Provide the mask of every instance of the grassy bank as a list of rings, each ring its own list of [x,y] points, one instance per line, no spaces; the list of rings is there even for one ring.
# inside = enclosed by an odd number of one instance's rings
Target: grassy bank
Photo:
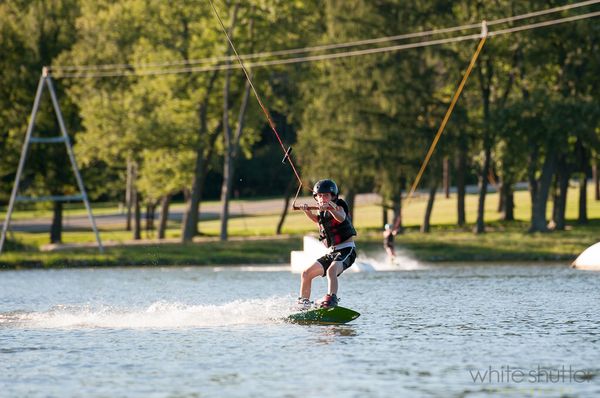
[[[507,225],[500,223],[494,223],[489,227],[489,231],[482,235],[475,235],[469,230],[461,230],[439,227],[430,234],[421,234],[414,229],[396,237],[396,247],[405,250],[419,260],[427,262],[444,262],[448,261],[469,262],[504,261],[512,262],[533,261],[561,261],[568,265],[585,249],[599,240],[600,220],[595,220],[588,225],[565,231],[557,231],[550,233],[539,233],[531,234],[524,232],[522,227],[518,223]],[[380,243],[370,240],[364,245],[367,250],[376,250]]]
[[[93,266],[154,266],[177,265],[213,265],[236,264],[260,264],[289,263],[290,250],[297,250],[301,245],[301,238],[285,238],[287,239],[252,240],[224,242],[208,242],[185,244],[171,244],[125,245],[105,248],[105,254],[99,254],[97,249],[93,248],[63,250],[50,252],[32,251],[11,251],[0,256],[0,269],[80,267]]]
[[[170,243],[114,246],[106,248],[105,254],[100,255],[95,248],[73,249],[48,252],[39,251],[34,248],[9,251],[0,256],[0,267],[4,269],[97,266],[121,266],[208,265],[243,264],[284,264],[289,262],[290,251],[302,249],[301,235],[276,239],[254,238],[226,242],[204,241],[188,244]],[[567,265],[584,249],[597,241],[600,228],[600,220],[594,220],[590,224],[573,229],[544,234],[530,234],[523,232],[523,225],[516,223],[505,225],[501,223],[493,223],[486,234],[476,236],[468,230],[459,230],[448,227],[437,227],[429,234],[422,234],[416,229],[410,228],[396,238],[396,247],[417,259],[426,262],[444,262],[449,261],[468,262],[503,261],[513,262],[532,261],[562,261]],[[371,256],[383,255],[379,231],[361,230],[358,242],[359,250]]]
[[[110,244],[102,256],[93,248],[80,248],[48,252],[39,250],[48,240],[48,232],[17,232],[7,251],[0,256],[0,268],[85,266],[100,265],[201,265],[227,264],[288,263],[290,250],[301,250],[301,235],[315,232],[315,227],[300,212],[291,212],[288,216],[283,230],[284,238],[274,236],[274,230],[280,217],[278,208],[269,213],[249,214],[231,219],[229,225],[230,242],[215,241],[220,229],[219,221],[213,218],[202,221],[199,225],[204,237],[192,244],[143,242],[134,244],[130,241],[131,233],[123,230],[122,225],[104,226],[101,231],[102,240]],[[417,259],[428,262],[457,261],[461,262],[484,261],[563,261],[568,264],[583,250],[600,239],[600,202],[594,200],[590,193],[588,210],[589,224],[579,226],[575,221],[577,214],[577,193],[575,188],[570,192],[567,210],[568,230],[542,234],[527,234],[530,209],[528,192],[517,192],[515,215],[517,220],[510,223],[499,221],[500,216],[496,209],[498,194],[488,194],[485,217],[488,229],[485,234],[476,235],[471,232],[476,208],[477,195],[468,195],[466,203],[468,225],[462,229],[455,226],[456,199],[452,196],[447,199],[439,195],[434,207],[431,233],[423,234],[418,231],[425,207],[425,198],[416,198],[404,210],[405,233],[396,238],[396,245]],[[361,250],[373,255],[382,254],[381,240],[382,210],[378,204],[368,204],[355,207],[354,222],[359,232],[358,242]],[[88,230],[67,229],[62,236],[65,243],[89,243],[94,241],[94,235]],[[181,224],[169,221],[167,237],[176,241],[180,236]],[[101,212],[108,214],[117,208],[104,206]],[[19,218],[26,219],[33,216],[22,211]],[[152,233],[145,238],[154,238]]]

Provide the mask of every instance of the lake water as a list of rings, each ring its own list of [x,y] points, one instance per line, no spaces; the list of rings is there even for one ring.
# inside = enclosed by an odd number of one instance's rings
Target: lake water
[[[395,271],[346,273],[340,279],[340,305],[355,309],[363,315],[350,324],[338,326],[302,326],[283,322],[295,300],[300,278],[285,266],[239,267],[111,268],[15,271],[0,272],[0,397],[392,397],[401,396],[476,397],[509,396],[587,397],[600,395],[600,273],[583,272],[556,265],[475,265],[413,266]],[[325,280],[318,279],[313,286],[313,297],[325,294]]]

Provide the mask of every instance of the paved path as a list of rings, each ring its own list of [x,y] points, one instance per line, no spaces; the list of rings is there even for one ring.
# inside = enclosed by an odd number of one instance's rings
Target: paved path
[[[247,215],[272,214],[281,214],[284,204],[284,199],[266,199],[268,200],[234,201],[230,203],[229,212],[231,217]],[[12,220],[9,228],[13,231],[41,232],[48,231],[51,223],[51,217],[43,217],[43,218],[20,220]],[[111,214],[95,215],[95,219],[98,226],[102,228],[125,226],[125,214],[116,212]],[[82,229],[87,230],[91,228],[88,216],[84,215],[70,216],[65,215],[63,219],[63,226],[64,230],[69,230]],[[217,202],[212,202],[207,204],[201,204],[200,209],[200,219],[205,220],[218,219],[221,211],[221,205]],[[376,203],[380,203],[380,197],[376,194],[359,194],[356,198],[356,204],[360,205]],[[171,206],[169,214],[169,219],[175,221],[181,221],[183,216],[184,207],[183,203]],[[303,197],[298,200],[297,204],[306,203],[313,203],[312,197]],[[5,213],[0,213],[2,224],[4,223]],[[158,212],[155,219],[158,220]]]

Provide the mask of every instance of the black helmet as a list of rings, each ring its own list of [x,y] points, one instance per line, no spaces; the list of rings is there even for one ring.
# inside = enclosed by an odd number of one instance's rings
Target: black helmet
[[[330,193],[334,196],[338,196],[339,193],[338,188],[335,182],[329,179],[325,179],[319,181],[315,183],[313,190],[313,196],[314,196],[318,193]]]

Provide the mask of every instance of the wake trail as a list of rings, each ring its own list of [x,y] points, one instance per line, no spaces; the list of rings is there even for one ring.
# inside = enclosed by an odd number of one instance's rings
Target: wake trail
[[[283,322],[283,318],[290,314],[293,303],[292,297],[273,297],[264,299],[238,300],[222,304],[187,304],[176,302],[158,301],[144,307],[136,308],[130,308],[105,305],[55,305],[46,311],[25,311],[19,310],[0,313],[0,328],[43,329],[88,329],[101,328],[124,329],[142,329],[146,328],[163,329],[217,327],[243,325],[273,324]]]

